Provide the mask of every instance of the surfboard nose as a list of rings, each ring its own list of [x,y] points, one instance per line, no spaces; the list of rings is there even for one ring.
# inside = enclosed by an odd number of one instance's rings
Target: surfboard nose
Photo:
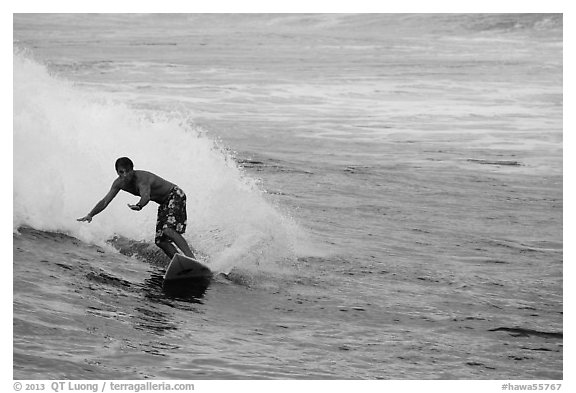
[[[164,276],[164,281],[169,281],[187,279],[209,278],[212,277],[212,273],[208,267],[193,259],[177,253],[172,259],[168,267]]]

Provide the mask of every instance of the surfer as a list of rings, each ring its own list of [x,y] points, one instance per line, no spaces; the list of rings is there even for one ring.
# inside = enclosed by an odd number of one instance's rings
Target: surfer
[[[155,238],[155,244],[165,252],[171,260],[177,252],[176,246],[188,257],[195,258],[194,254],[182,234],[185,233],[187,223],[186,204],[186,195],[178,186],[150,172],[139,170],[134,170],[133,162],[128,157],[122,157],[116,161],[115,168],[119,177],[113,182],[110,190],[86,216],[78,219],[78,221],[91,223],[93,217],[103,211],[121,190],[122,190],[141,198],[135,205],[127,204],[130,209],[140,212],[151,200],[159,204]]]

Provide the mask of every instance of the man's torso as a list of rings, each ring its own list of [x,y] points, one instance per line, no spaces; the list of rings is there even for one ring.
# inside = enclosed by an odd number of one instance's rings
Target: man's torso
[[[173,187],[176,185],[150,172],[139,170],[134,170],[134,176],[131,182],[119,185],[121,189],[136,196],[140,196],[140,189],[141,185],[150,184],[150,200],[160,204],[165,201]]]

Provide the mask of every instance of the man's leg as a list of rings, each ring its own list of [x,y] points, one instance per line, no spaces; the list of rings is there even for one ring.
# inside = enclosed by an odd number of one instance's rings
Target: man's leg
[[[163,237],[156,240],[156,245],[163,250],[166,255],[171,259],[172,259],[175,254],[177,253],[177,249],[176,248],[167,238]]]
[[[196,259],[193,253],[188,244],[181,234],[180,234],[171,228],[164,228],[163,231],[164,235],[170,239],[185,255],[191,258]],[[173,249],[175,247],[171,245]]]

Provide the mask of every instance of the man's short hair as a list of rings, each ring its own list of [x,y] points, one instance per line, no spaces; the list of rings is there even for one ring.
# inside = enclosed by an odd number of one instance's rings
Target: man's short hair
[[[125,157],[121,157],[116,160],[115,167],[116,171],[118,171],[120,167],[131,170],[133,170],[134,166],[132,161],[129,158]]]

